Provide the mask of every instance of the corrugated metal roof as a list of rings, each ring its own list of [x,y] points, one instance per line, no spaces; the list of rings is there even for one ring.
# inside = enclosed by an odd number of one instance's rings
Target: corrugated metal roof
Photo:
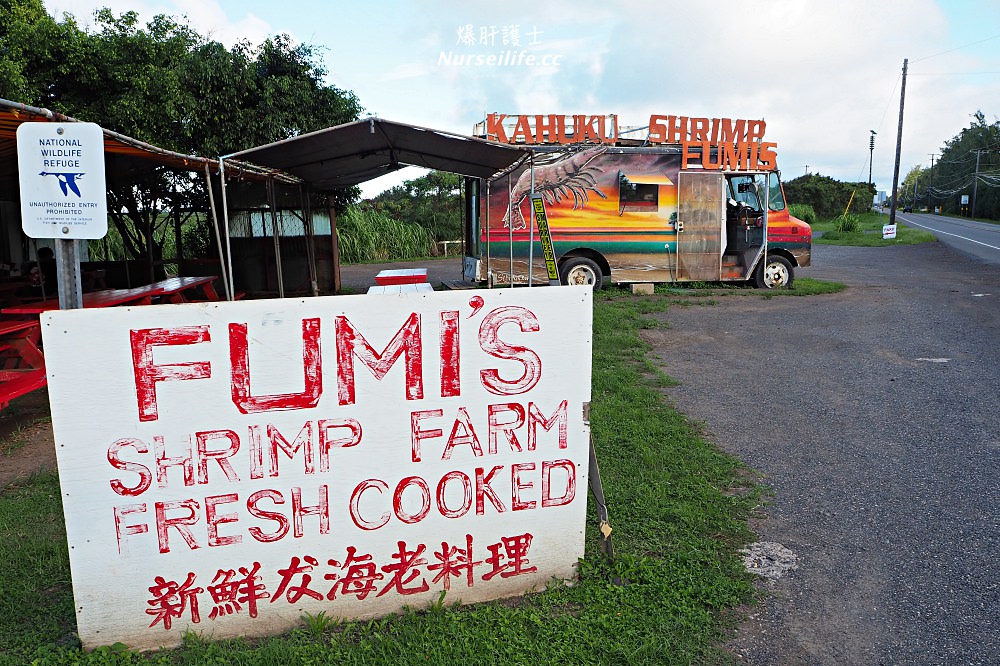
[[[529,156],[527,148],[501,144],[467,136],[374,118],[370,118],[325,129],[239,152],[225,158],[227,166],[231,157],[290,173],[308,183],[314,190],[325,191],[340,187],[351,186],[392,172],[405,166],[415,166],[484,178],[494,176]]]

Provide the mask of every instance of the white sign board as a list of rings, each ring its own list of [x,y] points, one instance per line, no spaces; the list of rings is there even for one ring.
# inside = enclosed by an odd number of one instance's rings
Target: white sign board
[[[24,122],[19,126],[16,133],[21,204],[22,229],[31,238],[97,239],[107,234],[107,215],[103,131],[98,125],[91,123]]]
[[[969,195],[965,194],[964,195],[960,195],[960,204],[964,206],[969,204]]]
[[[895,239],[897,231],[897,225],[893,224],[884,224],[882,230],[883,239]]]
[[[351,619],[377,616],[439,600],[474,602],[543,589],[552,578],[571,579],[582,551],[587,494],[593,293],[586,287],[553,288],[313,298],[55,311],[42,316],[43,341],[80,639],[87,648],[119,641],[138,649],[178,645],[187,629],[215,638],[276,633],[300,623],[304,612]]]

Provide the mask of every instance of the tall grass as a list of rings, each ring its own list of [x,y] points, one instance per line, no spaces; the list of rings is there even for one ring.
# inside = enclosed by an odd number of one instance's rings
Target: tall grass
[[[380,211],[369,208],[354,206],[337,219],[338,242],[341,261],[348,263],[358,263],[403,260],[432,254],[434,242],[431,231],[414,223],[401,222]]]
[[[842,233],[862,233],[862,225],[860,217],[854,214],[846,214],[838,219],[835,225],[835,230]]]

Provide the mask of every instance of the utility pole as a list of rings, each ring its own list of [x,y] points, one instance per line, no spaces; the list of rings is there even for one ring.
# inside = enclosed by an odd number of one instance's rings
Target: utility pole
[[[876,131],[874,130],[870,130],[871,135],[870,138],[870,151],[869,174],[869,186],[873,185],[872,174],[873,152],[874,151]]]
[[[974,215],[976,206],[976,201],[978,182],[978,175],[980,163],[980,155],[990,151],[987,149],[976,149],[976,163],[973,188],[972,204],[970,214],[970,219],[974,219]]]
[[[902,77],[900,103],[895,160],[892,194],[893,202],[890,211],[889,225],[894,225],[897,205],[898,183],[900,163],[904,105],[907,68],[908,64],[908,59],[904,59]]]
[[[937,154],[930,154],[931,160],[931,164],[930,179],[928,189],[928,206],[931,214],[935,213],[935,208],[933,205],[932,195],[934,168],[934,160]]]

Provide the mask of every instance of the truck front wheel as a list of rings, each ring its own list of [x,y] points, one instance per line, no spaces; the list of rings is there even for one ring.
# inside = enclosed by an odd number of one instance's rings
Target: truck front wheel
[[[790,262],[780,255],[769,255],[758,266],[754,276],[756,288],[771,289],[791,286],[794,279],[793,269]]]
[[[598,265],[593,261],[585,257],[576,257],[566,260],[560,267],[560,276],[562,284],[567,285],[592,285],[595,291],[601,289],[603,284],[603,275]]]

